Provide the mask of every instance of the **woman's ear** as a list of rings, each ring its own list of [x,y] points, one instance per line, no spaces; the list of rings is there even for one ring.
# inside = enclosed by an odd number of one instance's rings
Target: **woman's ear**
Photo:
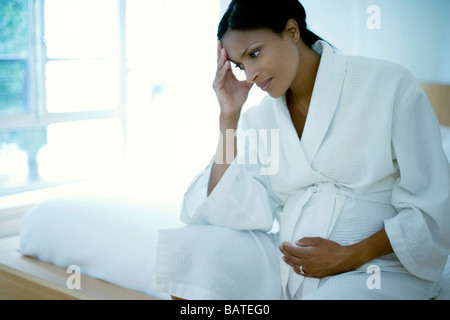
[[[300,31],[297,23],[296,20],[292,19],[289,19],[286,25],[285,29],[283,33],[288,37],[296,42],[300,39]]]

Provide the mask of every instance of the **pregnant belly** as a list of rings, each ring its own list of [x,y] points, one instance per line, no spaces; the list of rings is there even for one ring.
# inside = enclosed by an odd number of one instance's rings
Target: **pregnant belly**
[[[370,236],[376,232],[384,228],[384,221],[393,217],[398,213],[393,206],[388,204],[379,203],[371,201],[347,197],[334,227],[330,235],[330,239],[342,245],[348,245],[359,242],[364,239]]]

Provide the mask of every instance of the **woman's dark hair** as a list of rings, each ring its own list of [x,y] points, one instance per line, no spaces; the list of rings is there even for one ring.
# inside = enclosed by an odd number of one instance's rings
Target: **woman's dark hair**
[[[300,32],[301,38],[305,44],[311,47],[317,40],[324,40],[306,28],[306,13],[301,3],[297,0],[233,0],[230,4],[226,12],[220,21],[217,36],[220,41],[228,30],[241,30],[264,29],[269,29],[278,34],[283,32],[289,19],[293,19],[297,22]]]

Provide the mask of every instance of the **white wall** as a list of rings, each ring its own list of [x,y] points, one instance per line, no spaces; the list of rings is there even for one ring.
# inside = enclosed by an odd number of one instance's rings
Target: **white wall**
[[[436,83],[450,83],[450,20],[448,16],[450,12],[450,0],[301,0],[307,13],[307,21],[311,30],[337,47],[346,55],[361,55],[389,60],[401,64],[411,71],[421,82]],[[367,22],[371,25],[374,12],[366,10],[372,5],[376,5],[379,9],[380,29],[369,29]]]

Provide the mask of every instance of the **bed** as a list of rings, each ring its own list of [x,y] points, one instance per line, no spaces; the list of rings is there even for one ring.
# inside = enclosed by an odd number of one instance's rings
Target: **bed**
[[[157,205],[143,202],[137,203],[125,198],[110,198],[85,197],[81,198],[59,198],[46,200],[29,210],[22,220],[20,228],[20,253],[65,268],[69,266],[77,266],[82,274],[96,279],[100,279],[119,286],[142,293],[158,299],[169,299],[168,295],[160,293],[155,290],[154,272],[154,263],[156,255],[156,246],[158,229],[177,227],[181,224],[170,209],[162,205]]]
[[[103,280],[109,283],[159,299],[170,299],[168,295],[155,291],[154,264],[158,229],[176,227],[181,224],[168,209],[161,206],[131,202],[123,199],[75,198],[61,198],[44,201],[28,211],[21,222],[20,235],[20,253],[63,268],[73,265],[78,266],[82,273],[90,277]],[[448,160],[450,157],[450,86],[428,84],[423,87],[439,118],[444,147]],[[448,260],[442,277],[444,285],[440,295],[437,299],[450,300],[450,260]]]

